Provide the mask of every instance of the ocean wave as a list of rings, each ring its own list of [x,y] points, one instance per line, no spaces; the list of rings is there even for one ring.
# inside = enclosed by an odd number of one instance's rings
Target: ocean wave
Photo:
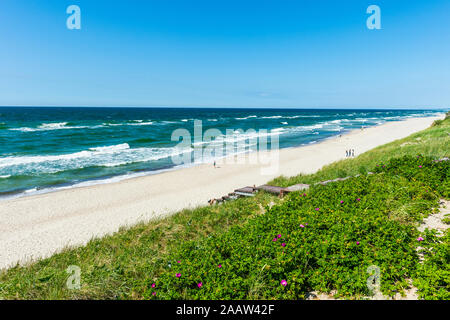
[[[175,124],[179,122],[175,121],[172,121],[164,120],[166,121],[161,121],[160,124]]]
[[[114,122],[110,123],[104,123],[100,126],[88,127],[91,128],[103,127],[114,126],[145,126],[154,124],[154,122],[152,121],[148,121],[144,122],[144,120],[133,120],[133,121],[122,123],[118,123]]]
[[[194,146],[208,145],[215,146],[223,145],[228,143],[232,144],[248,140],[250,141],[254,141],[262,137],[266,137],[283,134],[287,130],[284,128],[277,128],[270,130],[258,130],[260,131],[253,130],[249,130],[245,131],[241,130],[233,130],[232,134],[222,135],[215,137],[210,141],[199,141],[192,144]]]
[[[303,117],[299,115],[295,115],[297,116],[287,116],[283,118],[290,119],[295,119]]]
[[[250,116],[239,118],[235,118],[235,120],[244,120],[253,118],[257,118],[257,116],[256,115],[252,115]]]
[[[110,167],[119,166],[132,163],[152,161],[168,158],[172,156],[193,151],[190,149],[184,149],[176,147],[154,148],[148,148],[144,147],[138,148],[130,148],[127,143],[115,145],[89,148],[90,149],[68,154],[33,156],[12,156],[0,158],[0,174],[17,175],[43,173],[54,173],[69,170],[99,166]]]
[[[101,124],[92,126],[88,126],[82,125],[78,126],[70,125],[66,122],[54,123],[44,123],[35,128],[31,127],[8,128],[8,130],[14,131],[27,132],[48,131],[57,130],[80,129],[95,129],[111,127],[118,126],[146,126],[155,124],[151,121],[144,122],[141,120],[136,120],[132,122],[122,123],[109,123],[105,122]]]
[[[294,116],[288,116],[282,117],[288,119],[307,118],[318,118],[322,116],[318,115],[296,115]]]
[[[0,175],[0,179],[6,179],[12,176],[10,175]]]
[[[93,148],[89,148],[90,151],[98,152],[102,153],[115,152],[119,151],[124,150],[130,149],[130,147],[127,143],[123,143],[123,144],[114,145],[110,146],[98,147]]]
[[[279,115],[275,115],[277,116],[266,116],[260,117],[263,119],[276,119],[283,118],[283,116]]]
[[[51,130],[67,128],[65,126],[69,123],[65,122],[61,122],[59,123],[44,123],[37,128],[40,129],[46,129]]]
[[[142,126],[151,125],[154,123],[150,121],[148,122],[142,122],[134,123],[130,123],[127,125],[136,126]]]
[[[43,131],[47,131],[67,129],[82,129],[89,128],[86,126],[67,126],[68,122],[61,122],[59,123],[44,123],[35,128],[28,127],[14,128],[9,128],[9,130],[13,131],[30,132]]]

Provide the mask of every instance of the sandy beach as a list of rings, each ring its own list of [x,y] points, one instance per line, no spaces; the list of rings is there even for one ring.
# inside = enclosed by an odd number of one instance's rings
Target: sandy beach
[[[209,199],[223,196],[237,188],[249,185],[260,185],[280,175],[290,176],[302,173],[313,173],[325,165],[345,158],[345,150],[353,148],[356,156],[380,145],[399,139],[426,128],[434,121],[442,117],[413,118],[403,121],[389,122],[379,126],[353,131],[347,134],[303,147],[283,149],[279,151],[279,169],[267,175],[261,175],[261,167],[267,167],[267,164],[249,164],[246,160],[247,155],[242,156],[244,164],[219,164],[219,168],[214,168],[212,164],[196,166],[107,184],[76,188],[15,199],[0,201],[0,269],[10,266],[18,262],[23,263],[39,258],[49,256],[65,247],[83,245],[93,238],[103,236],[118,231],[120,227],[132,225],[142,221],[146,221],[172,213],[184,208],[206,205]]]

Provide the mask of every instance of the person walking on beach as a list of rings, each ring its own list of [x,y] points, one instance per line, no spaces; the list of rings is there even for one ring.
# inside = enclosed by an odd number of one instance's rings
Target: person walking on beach
[[[213,166],[214,164],[214,168],[216,168],[216,161],[214,161]]]
[[[352,149],[352,157],[356,156],[354,154],[354,149]]]
[[[347,149],[346,151],[346,157],[350,156],[349,155],[349,151]]]

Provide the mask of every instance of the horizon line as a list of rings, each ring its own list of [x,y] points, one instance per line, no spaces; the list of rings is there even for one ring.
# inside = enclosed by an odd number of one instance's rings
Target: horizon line
[[[133,106],[129,105],[121,106],[97,106],[81,105],[82,106],[71,105],[0,105],[0,108],[125,108],[148,109],[152,108],[167,109],[280,109],[303,110],[314,110],[318,109],[323,110],[418,110],[422,111],[433,110],[439,111],[450,110],[450,107],[410,107],[340,107],[326,106],[304,107],[296,107],[292,106],[288,107],[284,106],[285,107],[254,107],[244,106],[240,107],[230,106],[194,106],[190,105],[186,106]]]

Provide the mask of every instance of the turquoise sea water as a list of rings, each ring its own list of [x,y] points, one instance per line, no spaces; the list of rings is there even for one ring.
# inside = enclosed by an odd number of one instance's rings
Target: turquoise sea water
[[[183,127],[193,133],[194,129],[194,120],[202,120],[203,131],[215,128],[225,135],[227,129],[231,129],[235,140],[245,140],[255,136],[244,132],[250,129],[255,129],[257,137],[260,129],[266,129],[279,134],[279,142],[280,148],[297,146],[316,142],[353,129],[381,124],[388,121],[397,121],[411,117],[436,115],[439,111],[395,110],[353,110],[240,109],[130,108],[36,108],[0,107],[0,197],[6,197],[43,192],[55,189],[119,180],[124,178],[154,173],[163,170],[175,169],[171,156],[175,154],[192,153],[195,146],[179,148],[179,141],[171,141],[172,131]],[[205,162],[214,161],[209,157]],[[235,130],[242,129],[243,133]]]

